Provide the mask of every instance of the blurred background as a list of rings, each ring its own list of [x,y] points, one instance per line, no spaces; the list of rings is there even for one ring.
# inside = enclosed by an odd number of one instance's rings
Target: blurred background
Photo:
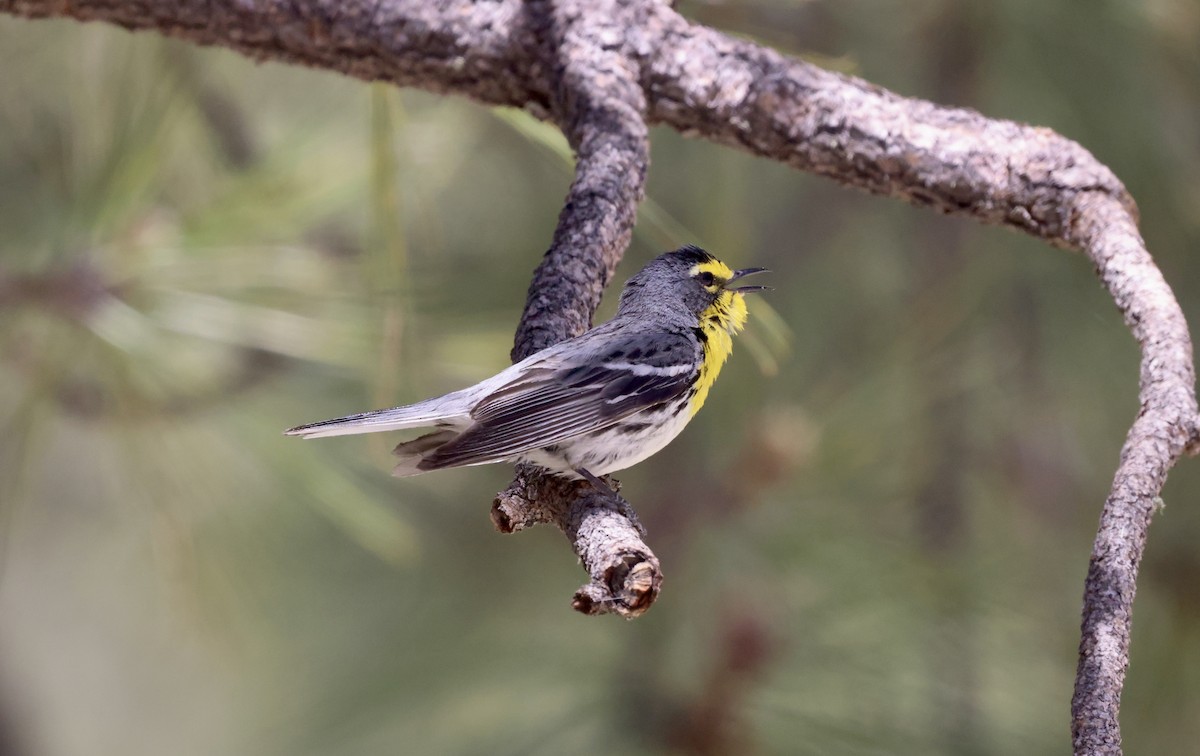
[[[769,265],[776,290],[752,305],[753,322],[704,412],[672,447],[621,477],[665,566],[665,592],[637,622],[578,616],[568,602],[585,577],[560,533],[547,528],[501,537],[487,517],[492,495],[510,479],[501,465],[396,481],[388,476],[391,436],[300,442],[279,432],[298,423],[419,399],[476,381],[504,367],[531,273],[547,246],[572,169],[558,133],[523,114],[276,65],[101,26],[0,18],[0,634],[0,754],[1066,754],[1082,585],[1097,520],[1137,398],[1137,348],[1085,259],[1008,231],[932,214],[657,129],[647,202],[618,282],[659,251],[695,241],[737,265]],[[1084,144],[1123,178],[1140,204],[1145,238],[1194,325],[1200,317],[1200,8],[1193,0],[811,2],[681,2],[688,16],[904,93],[1050,127]],[[1200,463],[1187,459],[1170,476],[1141,577],[1123,722],[1128,753],[1185,754],[1200,738]]]

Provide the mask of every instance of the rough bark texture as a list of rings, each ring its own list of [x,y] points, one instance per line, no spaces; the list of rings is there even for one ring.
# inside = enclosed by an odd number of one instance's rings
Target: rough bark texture
[[[534,273],[511,355],[514,362],[588,329],[603,292],[629,243],[650,160],[644,98],[635,62],[621,51],[624,30],[639,21],[619,3],[596,0],[587,5],[539,1],[526,4],[536,38],[543,40],[541,68],[551,82],[551,117],[561,126],[576,155],[575,178],[569,190],[549,249]],[[502,532],[511,532],[538,521],[553,523],[570,539],[592,581],[577,592],[572,606],[588,614],[615,612],[632,618],[647,610],[657,596],[662,581],[659,561],[642,539],[641,527],[627,505],[616,509],[610,499],[588,485],[575,487],[521,468],[510,487],[496,497],[492,520]]]
[[[365,78],[466,96],[484,103],[522,107],[561,126],[578,154],[577,170],[549,251],[536,272],[513,352],[516,358],[585,329],[629,237],[647,166],[646,123],[656,122],[864,189],[1018,229],[1088,255],[1141,346],[1140,412],[1127,437],[1110,495],[1103,508],[1085,589],[1080,661],[1072,710],[1075,753],[1112,754],[1121,752],[1118,709],[1125,674],[1134,592],[1148,526],[1167,472],[1184,452],[1200,446],[1190,338],[1180,308],[1138,234],[1134,202],[1114,175],[1078,144],[1049,131],[903,97],[692,23],[656,0],[480,0],[0,0],[0,11],[33,17],[63,16],[114,23],[238,50],[253,57],[314,66]],[[582,486],[562,484],[523,469],[492,510],[500,528],[513,531],[537,522],[552,522],[570,538],[593,580],[576,595],[576,609],[634,616],[652,604],[661,580],[658,563],[645,545],[632,511]]]
[[[511,533],[542,523],[554,524],[571,540],[591,580],[576,592],[572,604],[576,610],[590,615],[613,613],[632,619],[646,611],[658,595],[662,580],[660,562],[643,541],[644,532],[636,515],[623,499],[618,503],[586,482],[568,482],[541,473],[537,468],[521,464],[512,484],[495,498],[492,510],[492,521],[500,532]]]

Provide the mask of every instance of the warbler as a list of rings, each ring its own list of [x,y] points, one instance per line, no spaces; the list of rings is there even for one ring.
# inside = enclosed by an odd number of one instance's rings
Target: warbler
[[[430,427],[433,432],[399,444],[393,452],[400,458],[393,475],[404,477],[438,469],[501,462],[530,462],[567,479],[585,479],[606,490],[599,476],[627,468],[655,454],[676,437],[703,405],[732,348],[732,337],[743,328],[748,314],[744,294],[764,290],[764,286],[733,286],[747,276],[766,271],[762,268],[732,269],[700,247],[688,245],[656,257],[624,285],[615,317],[581,335],[546,348],[473,386],[414,404],[353,415],[292,428],[285,433],[308,438]]]

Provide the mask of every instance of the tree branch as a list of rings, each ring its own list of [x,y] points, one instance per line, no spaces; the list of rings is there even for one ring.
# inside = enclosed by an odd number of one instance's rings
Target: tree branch
[[[0,11],[31,18],[66,17],[82,21],[103,21],[132,30],[148,30],[200,44],[230,48],[257,60],[271,60],[340,72],[361,79],[417,87],[437,93],[463,95],[487,104],[523,107],[544,112],[551,96],[548,81],[533,52],[540,48],[520,1],[478,2],[467,0],[175,0],[0,0]]]
[[[734,39],[660,9],[657,17],[661,33],[643,70],[652,117],[681,131],[741,149],[881,195],[896,197],[951,213],[969,215],[983,222],[1009,225],[1060,244],[1078,246],[1069,236],[1071,197],[1081,192],[1101,192],[1118,198],[1131,214],[1136,212],[1132,199],[1110,170],[1079,145],[1046,129],[985,117],[976,112],[903,97],[859,79],[824,70],[746,41]]]
[[[593,314],[630,240],[650,158],[644,102],[635,65],[617,46],[630,22],[627,11],[617,2],[567,3],[530,2],[527,6],[532,27],[544,42],[542,67],[553,81],[551,111],[577,155],[575,176],[561,212],[550,248],[534,273],[511,355],[514,363],[556,342],[581,334],[591,326]],[[661,586],[660,563],[642,539],[642,529],[628,505],[619,508],[589,485],[568,485],[525,468],[493,503],[493,520],[499,530],[509,533],[537,522],[552,522],[569,537],[592,581],[577,592],[573,604],[577,610],[592,614],[613,612],[632,618],[649,609]]]
[[[1074,220],[1067,238],[1083,247],[1141,346],[1140,410],[1124,444],[1111,492],[1103,508],[1085,583],[1081,641],[1072,707],[1072,728],[1075,754],[1121,754],[1119,717],[1120,697],[1127,668],[1133,603],[1147,531],[1170,467],[1196,442],[1198,431],[1197,406],[1191,342],[1184,317],[1171,291],[1144,246],[1132,215],[1112,197],[1091,193],[1076,197],[1071,209]]]
[[[252,57],[320,67],[362,78],[466,96],[487,104],[523,107],[560,125],[578,153],[579,164],[550,249],[536,273],[513,352],[516,358],[584,329],[626,243],[647,164],[646,119],[831,178],[845,184],[1020,230],[1087,254],[1141,346],[1140,412],[1127,438],[1110,495],[1104,506],[1085,589],[1080,661],[1073,706],[1076,753],[1120,753],[1118,706],[1126,668],[1132,604],[1146,532],[1167,472],[1183,453],[1200,448],[1191,342],[1180,308],[1138,235],[1135,204],[1113,173],[1077,144],[1049,131],[896,95],[862,81],[830,72],[689,22],[661,2],[634,0],[536,2],[440,0],[0,0],[0,11],[31,17],[58,16],[104,21],[236,49]],[[624,606],[627,616],[645,609],[657,591],[658,568],[627,513],[593,503],[578,486],[537,483],[523,470],[498,501],[492,516],[516,529],[534,522],[552,521],[572,539],[594,581],[577,596],[578,608],[604,606],[631,584],[613,585],[630,542],[645,566],[632,583],[654,586]],[[613,525],[624,533],[614,541],[590,537]]]

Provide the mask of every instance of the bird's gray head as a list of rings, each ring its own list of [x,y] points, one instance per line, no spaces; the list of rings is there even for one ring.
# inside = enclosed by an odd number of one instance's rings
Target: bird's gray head
[[[696,246],[688,245],[660,255],[651,261],[626,283],[620,298],[619,310],[623,312],[632,310],[643,311],[677,310],[681,307],[693,316],[702,317],[715,308],[731,316],[739,323],[744,322],[746,309],[743,294],[767,289],[763,286],[732,287],[733,283],[746,276],[765,271],[761,268],[734,270],[706,251]]]

